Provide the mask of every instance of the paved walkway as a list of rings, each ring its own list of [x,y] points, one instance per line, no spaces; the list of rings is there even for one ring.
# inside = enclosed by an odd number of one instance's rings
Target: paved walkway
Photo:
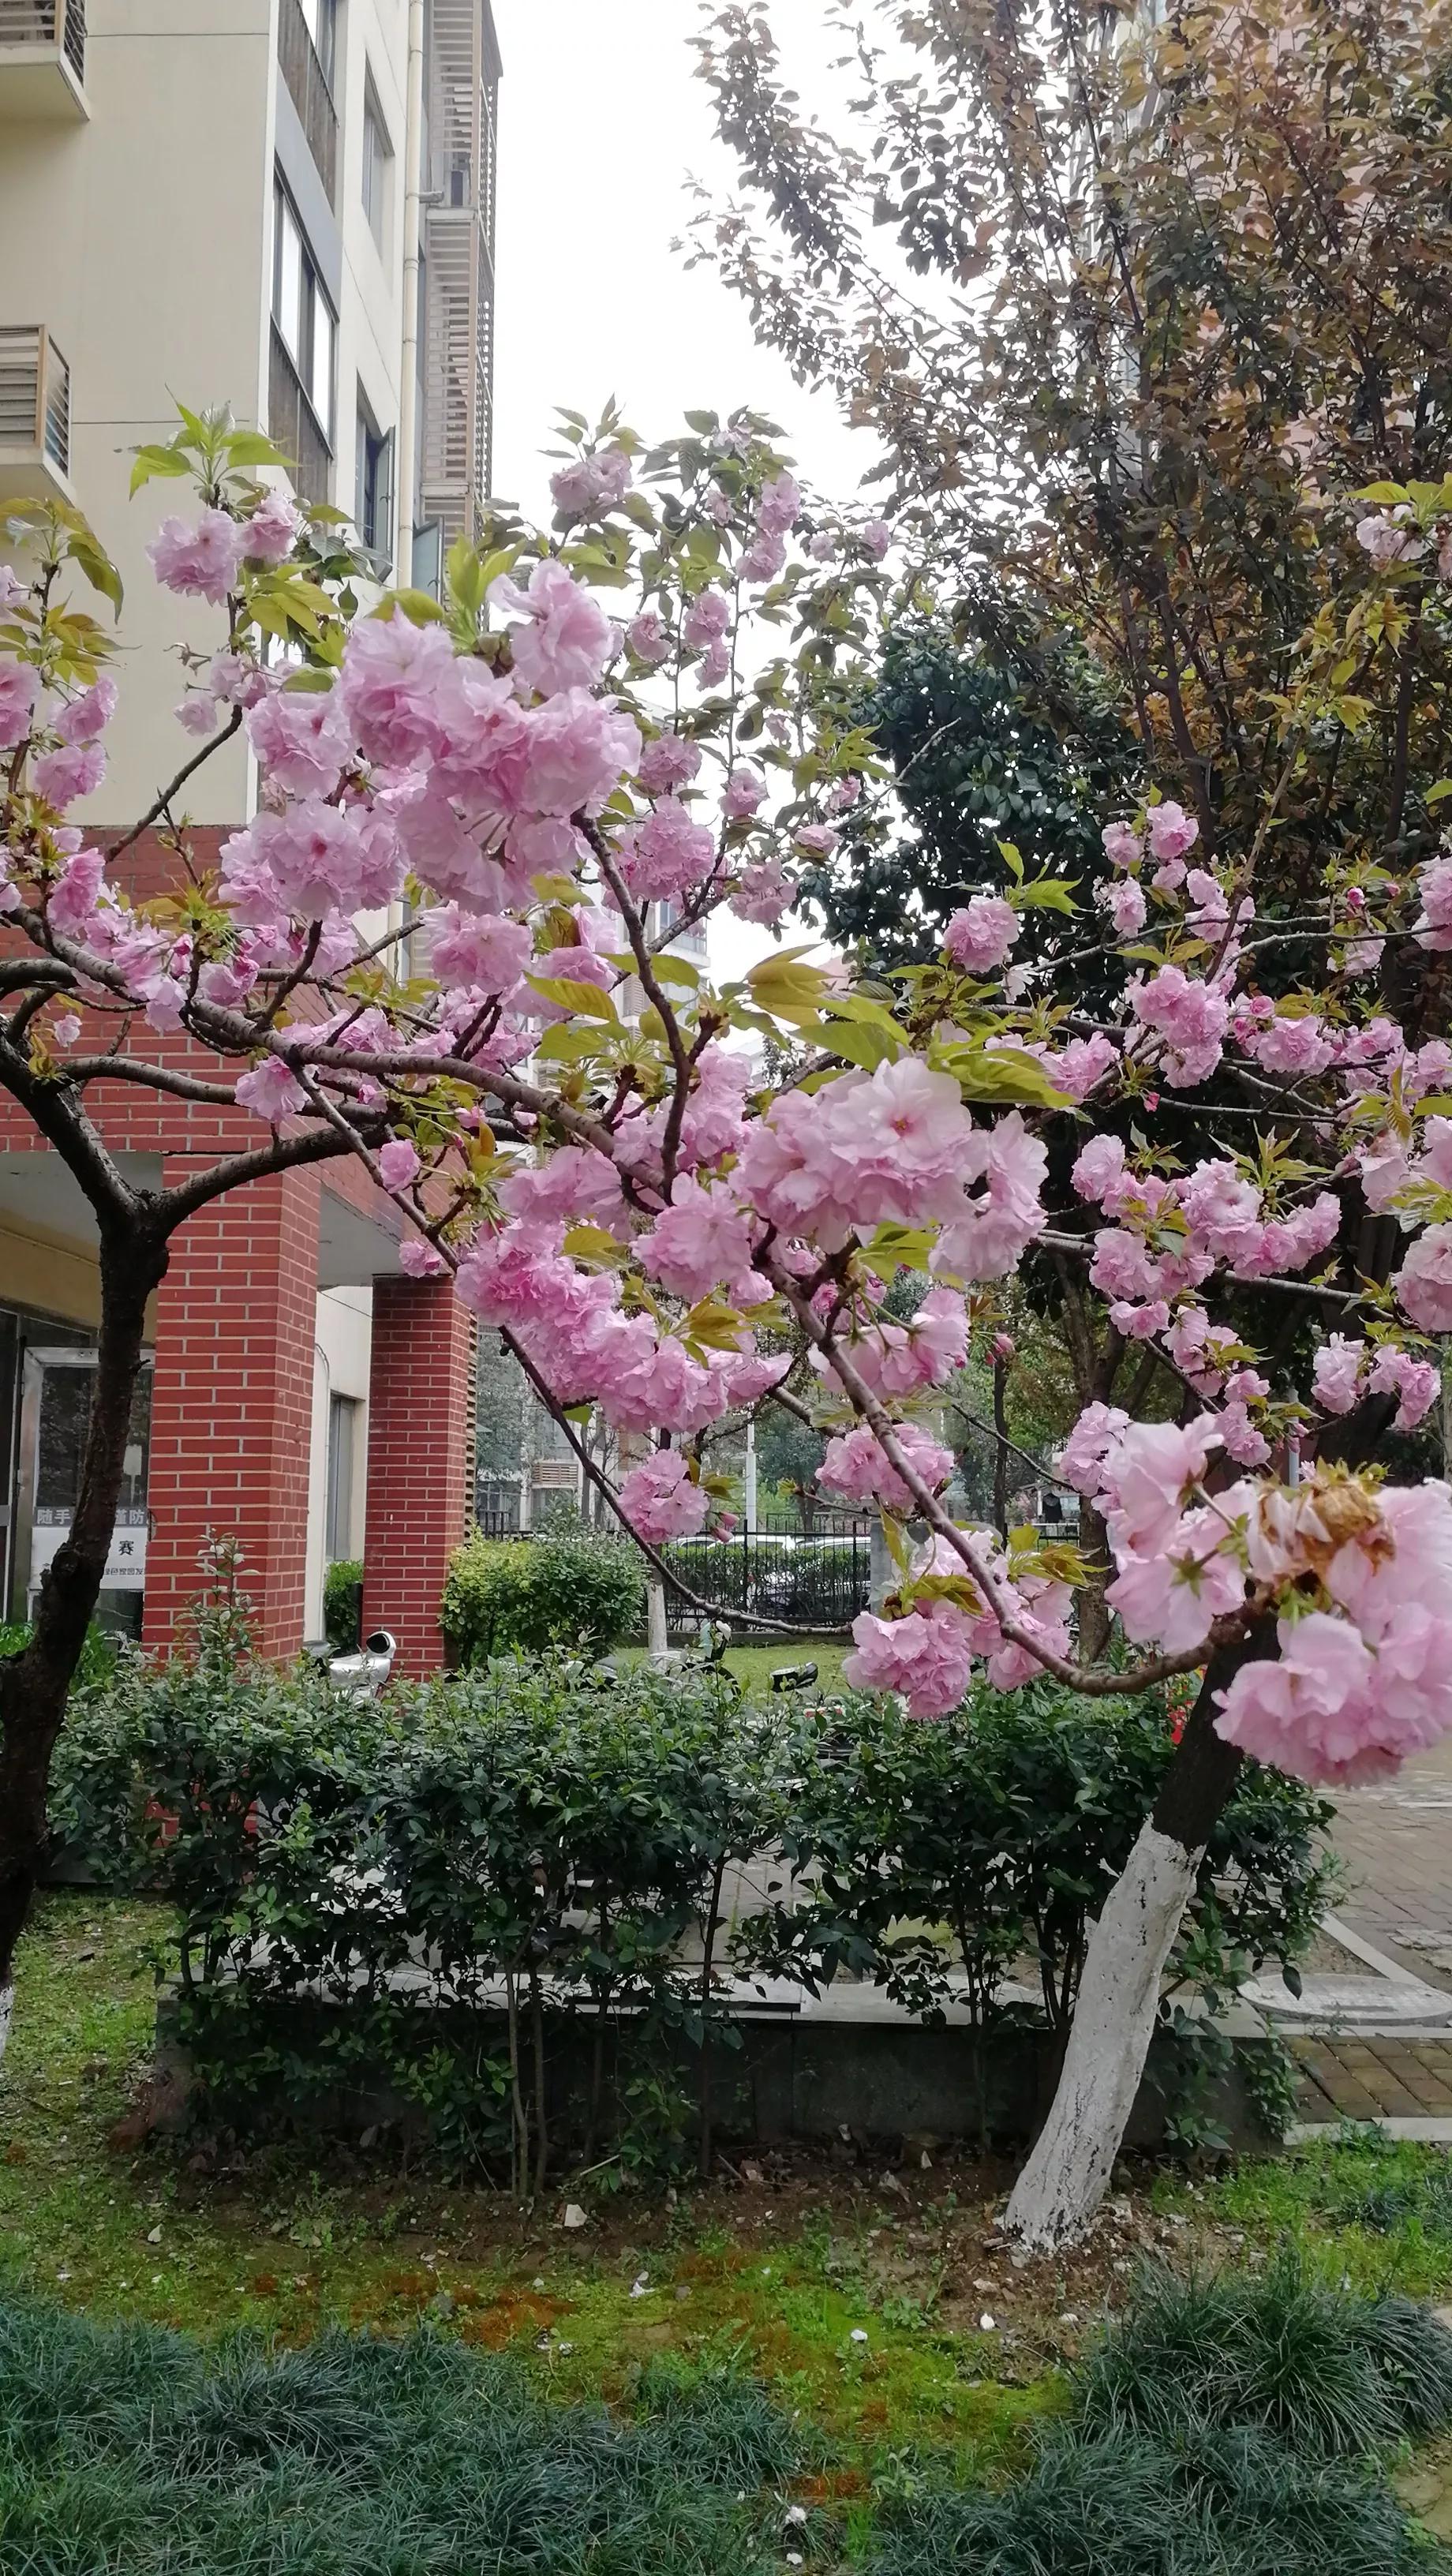
[[[1346,1792],[1339,1801],[1335,1844],[1347,1873],[1347,1888],[1338,1910],[1352,1927],[1426,1981],[1452,1994],[1452,1738],[1447,1738],[1382,1786]]]
[[[1447,2123],[1452,2136],[1452,2041],[1371,2035],[1332,2036],[1309,2034],[1287,2039],[1300,2071],[1299,2117],[1302,2122],[1326,2125],[1345,2120],[1439,2120]]]

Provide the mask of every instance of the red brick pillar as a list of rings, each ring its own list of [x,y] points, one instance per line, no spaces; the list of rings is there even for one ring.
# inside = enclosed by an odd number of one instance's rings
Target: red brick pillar
[[[474,1370],[474,1324],[447,1280],[418,1282],[392,1279],[375,1281],[369,1403],[364,1606],[364,1631],[386,1627],[398,1640],[397,1670],[415,1675],[438,1670],[445,1659],[438,1612],[449,1556],[464,1536],[468,1518]]]
[[[144,1634],[147,1645],[166,1645],[200,1586],[199,1554],[209,1532],[241,1543],[243,1588],[254,1599],[258,1648],[268,1656],[289,1657],[302,1643],[316,1329],[319,1181],[315,1172],[301,1171],[269,1178],[228,1194],[191,1218],[173,1240],[169,1270],[159,1292],[148,1503],[153,1517],[145,1584]],[[166,1179],[172,1185],[191,1168],[182,1158],[167,1158]]]

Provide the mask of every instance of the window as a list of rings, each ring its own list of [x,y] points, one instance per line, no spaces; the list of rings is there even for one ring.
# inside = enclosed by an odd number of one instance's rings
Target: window
[[[375,559],[381,569],[387,569],[393,554],[393,433],[379,431],[361,398],[357,418],[357,486],[355,519],[361,544]]]
[[[387,216],[388,164],[392,156],[383,122],[370,84],[365,91],[362,132],[362,201],[373,236],[380,250],[384,247]]]
[[[335,321],[290,198],[279,182],[275,187],[275,223],[272,315],[275,325],[320,427],[330,441],[333,429],[333,376]]]
[[[352,1555],[355,1461],[360,1407],[358,1399],[334,1394],[330,1398],[328,1442],[325,1547],[329,1562],[347,1559]]]
[[[330,91],[334,86],[336,51],[336,0],[301,0],[302,13]]]

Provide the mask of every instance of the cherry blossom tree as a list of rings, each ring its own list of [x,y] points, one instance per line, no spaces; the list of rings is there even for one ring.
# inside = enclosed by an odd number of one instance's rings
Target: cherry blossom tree
[[[646,1555],[720,1515],[696,1442],[728,1413],[806,1381],[829,1489],[880,1507],[897,1562],[891,1597],[856,1621],[848,1680],[897,1693],[927,1723],[953,1709],[975,1677],[1011,1691],[1046,1673],[1092,1698],[1200,1677],[1163,1789],[1093,1935],[1059,2095],[1008,2213],[1026,2242],[1051,2245],[1088,2222],[1109,2175],[1158,2009],[1161,1975],[1209,1833],[1246,1754],[1327,1783],[1380,1776],[1452,1725],[1452,1496],[1443,1482],[1391,1485],[1370,1458],[1381,1425],[1426,1415],[1452,1317],[1452,1048],[1426,1018],[1452,932],[1452,856],[1432,855],[1406,881],[1343,849],[1292,928],[1315,973],[1290,992],[1264,975],[1289,933],[1260,924],[1256,884],[1275,810],[1212,854],[1181,803],[1156,793],[1104,818],[1104,902],[1005,853],[1006,890],[970,894],[935,959],[873,986],[793,944],[723,984],[671,951],[676,931],[722,907],[776,924],[878,766],[851,716],[883,608],[920,585],[892,570],[891,535],[812,506],[759,419],[698,417],[687,438],[645,453],[612,416],[597,435],[571,417],[553,530],[453,549],[441,606],[408,593],[358,612],[345,549],[252,475],[225,424],[193,418],[137,471],[193,472],[202,508],[165,523],[152,554],[162,583],[217,605],[219,641],[182,704],[202,747],[244,724],[262,771],[261,806],[206,874],[190,851],[177,780],[154,811],[177,851],[178,887],[162,903],[125,892],[125,848],[92,850],[65,812],[95,782],[115,704],[97,633],[60,599],[67,523],[35,519],[33,580],[8,577],[0,624],[5,950],[0,1077],[91,1190],[101,1218],[106,1322],[78,1526],[42,1591],[34,1645],[3,1672],[0,1873],[13,1943],[42,1837],[45,1769],[102,1566],[144,1294],[186,1209],[111,1180],[87,1089],[118,1077],[245,1107],[260,1143],[192,1186],[209,1196],[289,1157],[352,1155],[409,1219],[405,1268],[441,1276],[505,1343]],[[1056,1472],[1100,1516],[1122,1656],[1086,1660],[1073,1639],[1075,1594],[1093,1575],[1080,1549],[953,1520],[937,1408],[972,1347],[997,1363],[1001,1288],[1041,1257],[1067,1264],[1122,1345],[1150,1351],[1181,1397],[1172,1420],[1094,1401],[1075,1423]],[[1392,652],[1408,600],[1439,616],[1452,484],[1385,487],[1325,527],[1339,585],[1275,710],[1284,767],[1310,756],[1353,654]],[[580,1429],[587,1408],[636,1452],[616,1486]],[[1273,1354],[1243,1338],[1247,1297],[1297,1320]],[[792,1041],[775,1084],[740,1040]],[[905,1317],[889,1301],[903,1269],[932,1283]],[[1369,1226],[1393,1246],[1378,1270],[1363,1259]]]

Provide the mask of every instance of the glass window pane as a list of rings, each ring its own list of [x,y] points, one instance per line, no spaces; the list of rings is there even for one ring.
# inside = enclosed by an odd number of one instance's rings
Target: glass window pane
[[[303,354],[303,262],[300,235],[288,201],[279,194],[277,202],[278,246],[276,300],[276,318],[281,335],[295,362],[301,365]]]
[[[309,389],[314,409],[325,432],[331,437],[332,420],[333,316],[316,283],[312,279],[312,337],[311,370]]]

